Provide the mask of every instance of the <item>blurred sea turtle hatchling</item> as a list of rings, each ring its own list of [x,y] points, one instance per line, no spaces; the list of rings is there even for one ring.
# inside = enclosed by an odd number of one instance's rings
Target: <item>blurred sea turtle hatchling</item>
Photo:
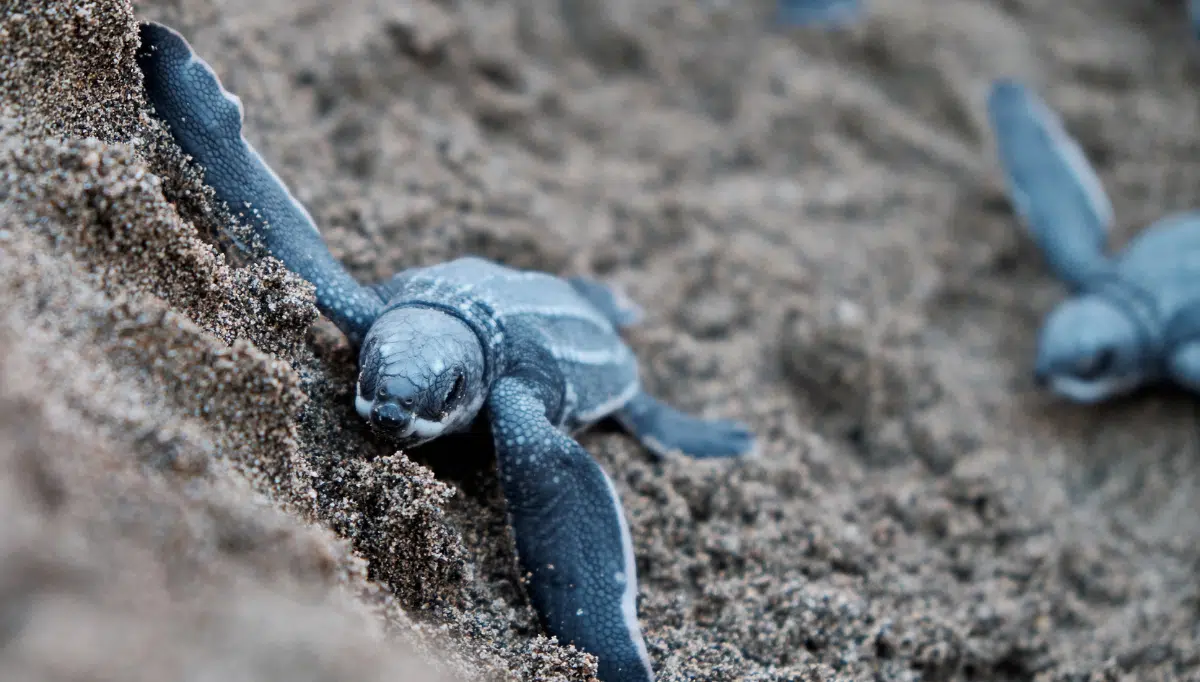
[[[781,26],[838,27],[848,25],[860,19],[864,13],[864,0],[781,0],[777,3],[775,23]]]
[[[1171,381],[1194,392],[1200,392],[1200,212],[1177,213],[1154,222],[1117,254],[1106,254],[1113,209],[1100,181],[1077,142],[1068,134],[1060,117],[1030,88],[1010,78],[994,80],[987,97],[987,110],[1014,209],[1045,256],[1047,264],[1068,287],[1072,295],[1051,311],[1040,330],[1034,373],[1039,384],[1072,401],[1092,404],[1157,381]]]
[[[636,614],[637,581],[631,537],[612,481],[571,434],[611,416],[656,455],[678,452],[701,458],[737,457],[752,452],[755,438],[741,423],[702,419],[675,410],[641,390],[637,360],[617,331],[638,321],[640,310],[614,288],[591,279],[517,270],[473,256],[401,272],[381,285],[359,284],[330,253],[310,215],[242,135],[242,106],[180,34],[158,23],[141,24],[138,57],[148,101],[181,148],[204,170],[204,181],[272,256],[315,286],[318,306],[360,350],[355,409],[373,429],[402,447],[412,447],[469,427],[484,416],[493,434],[498,471],[519,560],[532,604],[549,633],[598,657],[599,678],[605,682],[647,682],[654,677]]]

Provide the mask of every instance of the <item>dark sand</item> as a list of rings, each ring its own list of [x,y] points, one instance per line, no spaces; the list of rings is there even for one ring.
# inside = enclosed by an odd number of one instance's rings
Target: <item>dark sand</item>
[[[583,440],[613,477],[629,516],[640,570],[642,621],[660,680],[927,679],[1167,679],[1199,676],[1200,445],[1195,398],[1160,390],[1092,409],[1065,405],[1033,388],[1029,368],[1038,322],[1063,294],[1015,223],[999,186],[982,114],[982,90],[993,75],[1018,74],[1045,91],[1097,163],[1115,202],[1122,242],[1163,212],[1193,207],[1200,184],[1200,80],[1180,1],[873,0],[871,20],[849,32],[773,34],[763,28],[771,3],[416,0],[87,1],[7,0],[0,29],[0,680],[587,680],[595,660],[543,638],[520,588],[488,440],[468,437],[401,454],[369,436],[351,409],[355,358],[329,322],[317,317],[308,288],[271,261],[231,265],[212,240],[223,219],[141,102],[134,16],[163,20],[181,30],[245,103],[248,135],[314,214],[336,254],[365,280],[468,253],[562,273],[594,273],[620,281],[648,310],[648,321],[630,334],[651,388],[689,410],[748,420],[763,437],[762,458],[744,464],[654,460],[618,431],[599,428]]]

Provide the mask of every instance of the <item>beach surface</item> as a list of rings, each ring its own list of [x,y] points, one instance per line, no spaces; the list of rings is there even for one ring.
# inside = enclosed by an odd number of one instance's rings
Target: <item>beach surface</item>
[[[545,637],[522,589],[487,434],[449,438],[403,453],[370,433],[354,412],[355,352],[314,307],[311,288],[270,259],[247,261],[221,246],[228,217],[146,107],[135,59],[138,20],[159,20],[182,32],[244,104],[246,135],[314,216],[333,252],[363,282],[468,254],[560,274],[588,274],[619,283],[647,312],[628,334],[649,390],[689,412],[747,421],[761,438],[759,457],[741,462],[658,460],[607,424],[580,437],[614,481],[630,522],[640,584],[639,613],[659,681],[1196,679],[1200,671],[1200,401],[1174,389],[1151,390],[1097,407],[1070,406],[1034,387],[1031,364],[1040,320],[1065,295],[1014,218],[1001,184],[982,105],[991,78],[1014,75],[1042,92],[1093,160],[1115,204],[1117,246],[1165,213],[1193,208],[1200,189],[1200,59],[1180,1],[872,0],[866,20],[842,31],[776,29],[770,2],[318,0],[10,0],[0,4],[0,598],[0,680],[591,680],[596,659]]]

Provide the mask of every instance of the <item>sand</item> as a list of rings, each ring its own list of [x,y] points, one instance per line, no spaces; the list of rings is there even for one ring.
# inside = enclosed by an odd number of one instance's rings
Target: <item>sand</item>
[[[1067,405],[1037,390],[1029,375],[1039,320],[1064,294],[1016,223],[1002,192],[981,108],[988,79],[1015,74],[1043,90],[1095,161],[1117,208],[1119,244],[1164,212],[1191,208],[1200,185],[1199,74],[1181,2],[874,0],[870,20],[843,32],[770,30],[771,3],[323,0],[6,1],[0,15],[0,647],[2,680],[589,680],[595,659],[544,637],[522,591],[487,437],[463,436],[402,453],[369,434],[353,411],[354,352],[314,307],[310,288],[269,259],[248,263],[222,251],[218,230],[227,218],[145,108],[134,58],[137,18],[161,20],[182,31],[245,103],[247,135],[312,212],[335,253],[364,281],[468,253],[558,273],[589,273],[619,282],[648,312],[629,336],[652,391],[693,412],[747,420],[762,437],[761,457],[743,463],[655,460],[615,428],[596,428],[581,440],[612,476],[630,520],[641,584],[640,615],[660,680],[935,679],[1196,679],[1199,675],[1200,439],[1195,398],[1160,389],[1092,408]]]

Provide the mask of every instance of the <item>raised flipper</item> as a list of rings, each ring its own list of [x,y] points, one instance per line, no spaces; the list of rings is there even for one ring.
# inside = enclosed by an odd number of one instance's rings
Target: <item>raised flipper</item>
[[[632,544],[620,502],[610,479],[581,445],[551,425],[535,387],[520,378],[501,378],[493,388],[488,402],[499,472],[522,570],[528,574],[528,594],[548,633],[598,657],[600,679],[604,682],[648,682],[654,679],[636,613],[637,580]]]
[[[706,420],[683,413],[644,392],[640,392],[613,417],[649,450],[660,457],[676,451],[693,458],[722,458],[746,455],[752,453],[755,443],[754,435],[743,424],[729,420]]]
[[[1108,233],[1113,220],[1112,207],[1099,179],[1076,141],[1067,133],[1059,116],[1032,90],[1010,79],[1000,79],[993,82],[987,100],[988,116],[996,139],[999,161],[1006,176],[1014,208],[1058,277],[1076,291],[1094,278],[1107,273],[1112,267],[1106,253]]]
[[[837,27],[847,25],[860,18],[863,13],[863,0],[778,0],[776,12],[776,23],[785,26]]]
[[[617,327],[629,327],[638,323],[644,318],[644,312],[640,306],[621,291],[613,286],[588,277],[575,276],[566,278],[567,282],[583,297],[587,300]]]
[[[204,170],[205,183],[213,188],[216,198],[228,205],[229,210],[246,222],[268,252],[315,286],[318,306],[355,344],[359,343],[383,306],[377,294],[357,283],[329,252],[310,215],[242,135],[243,113],[239,99],[224,89],[212,68],[198,57],[180,33],[157,23],[141,23],[137,62],[143,73],[145,93],[157,116],[167,125],[178,146]]]

